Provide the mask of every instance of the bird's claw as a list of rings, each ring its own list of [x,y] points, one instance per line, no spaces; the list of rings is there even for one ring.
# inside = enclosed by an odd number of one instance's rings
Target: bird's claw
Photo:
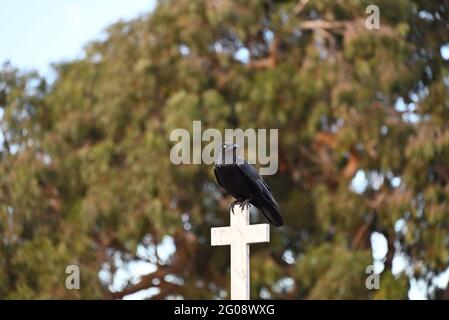
[[[229,208],[232,213],[233,215],[234,213],[234,206],[237,205],[242,209],[248,208],[249,209],[251,205],[250,203],[250,199],[246,199],[248,200],[241,202],[237,200],[236,200],[231,203]]]
[[[240,203],[240,208],[242,209],[246,209],[244,208],[250,209],[250,199],[248,199]]]
[[[232,213],[233,215],[234,213],[234,206],[240,202],[237,200],[236,200],[234,201],[230,204],[230,209]]]

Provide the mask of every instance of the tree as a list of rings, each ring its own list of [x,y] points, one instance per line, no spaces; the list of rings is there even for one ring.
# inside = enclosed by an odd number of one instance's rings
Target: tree
[[[50,84],[35,74],[26,74],[6,64],[0,74],[0,108],[3,145],[0,150],[0,298],[117,298],[153,287],[155,300],[179,295],[188,298],[226,297],[228,286],[229,249],[209,247],[210,227],[227,225],[230,199],[215,183],[211,166],[171,164],[169,134],[175,128],[191,129],[193,120],[201,120],[206,128],[279,128],[280,165],[278,174],[267,179],[284,212],[286,228],[272,231],[271,246],[255,246],[252,252],[252,296],[266,298],[406,298],[412,278],[427,282],[429,298],[448,297],[443,288],[437,289],[433,279],[448,267],[449,122],[448,65],[440,53],[449,38],[449,2],[416,0],[376,1],[380,11],[380,30],[365,28],[366,10],[371,1],[206,1],[160,1],[153,13],[129,22],[119,22],[108,28],[108,38],[88,44],[84,58],[55,66],[56,80]],[[366,267],[373,264],[371,235],[381,233],[388,244],[378,291],[365,288]],[[138,261],[151,263],[148,273],[121,286],[113,283],[118,270]],[[66,265],[80,265],[81,290],[67,290],[64,286]],[[392,274],[393,258],[403,259],[404,271]],[[163,255],[171,238],[175,247],[169,258]]]

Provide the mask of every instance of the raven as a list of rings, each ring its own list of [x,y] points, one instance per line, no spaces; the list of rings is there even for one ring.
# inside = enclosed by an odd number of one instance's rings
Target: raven
[[[283,221],[279,207],[276,201],[272,195],[269,188],[265,182],[254,167],[249,164],[244,160],[236,155],[236,151],[238,145],[231,143],[224,143],[218,149],[217,155],[214,168],[214,173],[218,184],[236,199],[231,205],[231,209],[233,212],[233,206],[239,203],[241,207],[248,206],[251,204],[260,209],[268,221],[275,226],[279,227],[283,225]]]

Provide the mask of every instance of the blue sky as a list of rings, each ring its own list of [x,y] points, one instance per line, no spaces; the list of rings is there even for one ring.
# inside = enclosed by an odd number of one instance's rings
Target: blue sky
[[[131,19],[154,8],[155,0],[94,0],[90,1],[84,0],[11,0],[2,2],[2,7],[0,11],[0,64],[8,60],[16,67],[28,69],[36,69],[46,75],[49,71],[49,63],[76,58],[82,53],[82,49],[88,41],[100,38],[104,28],[120,19]]]

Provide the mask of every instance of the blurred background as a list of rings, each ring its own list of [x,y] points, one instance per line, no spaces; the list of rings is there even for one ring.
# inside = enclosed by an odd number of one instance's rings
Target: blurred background
[[[120,299],[229,298],[229,247],[210,247],[210,227],[229,225],[228,206],[233,199],[216,185],[211,165],[173,165],[170,161],[170,132],[177,128],[192,129],[192,121],[201,120],[204,128],[279,128],[279,173],[265,177],[282,209],[286,226],[271,229],[271,245],[251,245],[251,298],[270,299],[449,299],[449,90],[449,1],[408,0],[384,1],[343,0],[247,1],[215,0],[164,0],[24,1],[3,2],[0,14],[0,267],[0,299]],[[79,265],[81,279],[79,291],[66,289],[66,266]],[[380,29],[367,29],[367,6],[374,5],[379,9]],[[368,268],[371,264],[380,278],[380,289],[367,289]],[[264,220],[254,215],[253,223]]]

